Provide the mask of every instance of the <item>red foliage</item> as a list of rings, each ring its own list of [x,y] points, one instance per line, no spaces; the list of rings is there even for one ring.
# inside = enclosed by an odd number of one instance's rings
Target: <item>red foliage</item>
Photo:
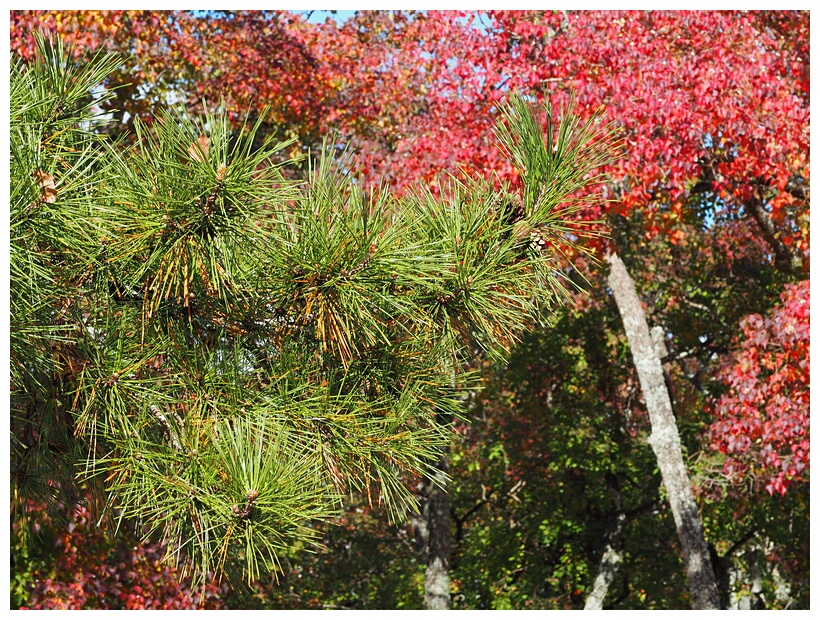
[[[682,242],[677,226],[695,182],[702,181],[715,193],[716,207],[748,221],[750,201],[762,200],[773,230],[766,232],[750,221],[751,229],[808,264],[809,237],[808,202],[793,185],[808,183],[809,107],[808,74],[809,13],[805,12],[582,12],[496,11],[487,13],[432,11],[424,13],[362,12],[340,26],[299,24],[298,35],[315,59],[314,75],[325,85],[322,109],[314,109],[311,122],[324,131],[336,129],[357,148],[366,181],[388,180],[396,191],[417,180],[435,185],[442,172],[454,172],[459,165],[469,172],[515,179],[515,173],[500,155],[492,131],[497,102],[514,88],[530,93],[545,93],[560,107],[574,89],[582,116],[605,104],[609,118],[622,126],[626,156],[608,170],[612,202],[606,206],[624,214],[640,209],[646,217],[646,236],[667,233],[673,242]],[[579,216],[585,219],[600,219],[604,204]],[[268,66],[236,67],[237,74],[270,70]]]
[[[808,177],[808,13],[664,12],[575,12],[567,14],[520,11],[489,13],[481,29],[475,13],[433,11],[423,14],[363,13],[339,27],[327,23],[303,35],[328,73],[335,73],[340,92],[323,124],[353,131],[368,123],[370,136],[356,130],[354,139],[362,144],[366,171],[374,175],[387,174],[396,185],[429,178],[460,163],[479,171],[500,170],[491,128],[495,103],[512,87],[529,92],[547,89],[559,104],[570,87],[576,89],[582,110],[606,104],[609,116],[622,125],[627,141],[627,156],[611,173],[624,183],[622,206],[629,209],[662,199],[680,208],[689,182],[700,177],[708,165],[716,191],[727,200],[743,201],[761,181],[776,194],[770,199],[774,220],[793,197],[782,191],[795,173]]]
[[[220,609],[224,607],[220,597],[228,591],[227,584],[209,583],[203,588],[192,590],[174,568],[162,563],[163,552],[159,544],[137,543],[128,536],[118,539],[118,545],[114,546],[95,525],[86,509],[80,508],[66,528],[59,529],[54,537],[53,564],[47,574],[34,574],[35,581],[31,586],[28,603],[23,609]]]
[[[709,432],[714,447],[727,455],[725,473],[733,478],[749,474],[760,474],[767,479],[766,490],[784,494],[791,482],[808,478],[810,450],[809,439],[810,351],[809,345],[810,291],[809,281],[805,280],[796,285],[788,285],[781,297],[782,303],[766,318],[753,314],[745,318],[741,325],[743,339],[720,375],[729,391],[711,404],[715,419]]]
[[[11,50],[28,59],[34,55],[33,32],[40,30],[60,34],[64,41],[74,46],[77,55],[103,47],[111,51],[134,55],[138,68],[132,67],[133,75],[157,77],[159,72],[170,65],[177,70],[183,61],[195,66],[202,65],[202,60],[198,43],[199,20],[189,13],[176,12],[125,10],[95,11],[43,10],[25,11],[10,12],[10,40]]]
[[[194,75],[205,70],[208,59],[203,42],[208,36],[203,31],[208,22],[188,12],[124,10],[98,11],[80,11],[57,10],[53,11],[10,11],[11,38],[11,49],[27,59],[32,58],[35,49],[33,33],[39,30],[60,35],[66,43],[73,46],[76,56],[103,48],[108,52],[120,54],[125,64],[122,69],[112,74],[106,83],[106,87],[116,86],[113,100],[105,105],[106,110],[114,113],[112,124],[121,122],[126,127],[138,117],[149,123],[157,108],[168,102],[186,98],[182,85],[196,82]]]
[[[725,205],[738,212],[749,199],[762,194],[784,244],[798,254],[809,252],[808,221],[794,212],[809,209],[791,190],[796,179],[809,179],[809,12],[665,11],[638,12],[586,11],[579,12],[499,11],[360,12],[343,24],[311,24],[287,11],[239,11],[198,17],[188,12],[111,11],[101,12],[54,11],[50,12],[12,12],[12,48],[30,54],[30,29],[47,25],[92,48],[108,37],[113,48],[133,54],[139,78],[146,84],[164,74],[184,75],[185,96],[192,107],[222,101],[239,117],[249,108],[271,107],[270,120],[284,133],[314,144],[321,133],[337,130],[359,149],[363,174],[370,183],[385,177],[397,191],[414,181],[435,182],[442,172],[461,166],[472,172],[514,177],[513,169],[500,157],[492,131],[498,100],[515,87],[529,93],[547,93],[560,106],[570,89],[576,89],[582,115],[606,104],[608,116],[623,127],[627,155],[609,171],[617,189],[615,207],[624,212],[640,207],[653,216],[656,203],[669,207],[648,221],[647,235],[666,230],[665,221],[679,217],[693,182],[705,178]]]

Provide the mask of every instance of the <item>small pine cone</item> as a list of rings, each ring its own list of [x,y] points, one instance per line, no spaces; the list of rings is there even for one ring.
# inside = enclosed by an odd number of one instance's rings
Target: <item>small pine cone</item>
[[[530,243],[537,249],[542,253],[546,253],[547,249],[547,242],[540,230],[536,229],[532,229],[530,232]]]

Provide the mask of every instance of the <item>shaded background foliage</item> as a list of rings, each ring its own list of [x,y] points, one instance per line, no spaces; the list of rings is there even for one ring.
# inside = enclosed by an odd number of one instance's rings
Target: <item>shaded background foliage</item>
[[[329,130],[358,151],[366,185],[384,177],[397,191],[420,179],[436,187],[445,171],[491,172],[516,183],[515,174],[496,148],[492,128],[498,102],[513,87],[561,103],[573,87],[585,115],[603,103],[626,137],[626,157],[609,168],[605,188],[612,202],[590,207],[578,217],[603,220],[609,237],[589,244],[599,258],[613,248],[623,257],[643,297],[651,323],[663,327],[669,352],[664,368],[705,524],[726,591],[763,607],[808,607],[808,499],[809,25],[808,12],[359,12],[344,22],[315,23],[289,12],[12,11],[11,48],[26,57],[32,53],[31,33],[44,26],[86,48],[105,47],[132,57],[108,84],[120,86],[103,106],[114,113],[114,134],[146,120],[167,102],[183,101],[191,112],[222,104],[234,120],[271,108],[261,135],[298,139],[287,156],[314,149]],[[452,449],[452,594],[455,608],[580,608],[593,576],[615,512],[625,511],[624,560],[607,605],[619,608],[668,608],[688,605],[679,549],[647,443],[647,421],[619,318],[597,263],[570,252],[574,266],[565,273],[589,294],[575,296],[575,307],[552,316],[553,329],[532,334],[512,355],[508,367],[485,363],[486,388],[474,394]],[[322,532],[329,552],[311,556],[294,549],[282,578],[251,593],[220,594],[228,606],[389,608],[422,606],[424,565],[412,526],[388,526],[380,512],[353,501],[338,526]],[[14,557],[41,577],[52,560]],[[58,564],[53,583],[70,584],[69,569]],[[109,606],[108,599],[92,597],[72,605]],[[43,600],[42,589],[31,588],[31,605]],[[17,584],[20,605],[31,586]]]
[[[18,527],[12,526],[12,536],[11,604],[13,608],[38,610],[49,609],[225,609],[224,599],[229,592],[227,583],[211,583],[195,590],[176,569],[163,563],[165,551],[161,544],[141,542],[138,535],[126,527],[119,530],[115,538],[105,531],[98,528],[88,509],[80,508],[72,513],[67,522],[56,522],[36,506],[32,506],[30,517],[36,521],[33,531],[38,540],[36,545],[28,545],[20,537],[27,535]]]

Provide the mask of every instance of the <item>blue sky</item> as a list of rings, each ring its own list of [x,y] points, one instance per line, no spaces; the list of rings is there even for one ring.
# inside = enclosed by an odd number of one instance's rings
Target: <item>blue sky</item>
[[[338,23],[341,23],[345,21],[356,12],[352,10],[337,10],[334,15],[330,10],[314,10],[312,13],[308,21],[315,23],[322,23],[329,17],[333,19]]]

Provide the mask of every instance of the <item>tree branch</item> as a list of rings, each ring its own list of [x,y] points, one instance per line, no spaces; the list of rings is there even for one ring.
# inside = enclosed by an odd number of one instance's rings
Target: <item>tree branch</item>
[[[765,210],[759,188],[755,195],[743,203],[744,207],[758,225],[765,240],[771,248],[775,255],[775,267],[786,273],[793,274],[799,272],[802,268],[799,258],[793,255],[781,239],[769,215]]]

